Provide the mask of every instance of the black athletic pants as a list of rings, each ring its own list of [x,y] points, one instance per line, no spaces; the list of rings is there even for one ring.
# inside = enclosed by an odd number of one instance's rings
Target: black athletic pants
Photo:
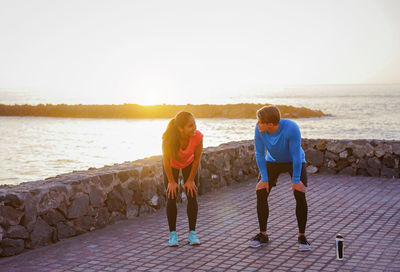
[[[189,231],[195,230],[197,218],[198,208],[197,198],[195,194],[192,198],[191,193],[185,192],[187,197],[187,212],[189,224]],[[177,209],[176,197],[172,199],[170,199],[167,194],[167,206],[166,208],[169,227],[169,231],[176,231]],[[184,183],[186,183],[191,171],[192,166],[193,162],[190,165],[182,169],[182,174]],[[179,169],[174,169],[176,168],[171,167],[174,179],[178,184]],[[163,168],[164,181],[165,187],[168,188],[168,179],[164,169]],[[198,172],[193,180],[198,187]]]
[[[257,212],[260,230],[260,232],[265,232],[267,228],[267,223],[269,215],[269,211],[268,200],[269,193],[264,189],[256,191],[257,197]],[[299,233],[305,233],[307,218],[308,208],[305,193],[300,192],[296,190],[294,192],[294,196],[296,200],[296,214],[298,225]],[[281,173],[288,172],[292,177],[293,170],[292,163],[286,163],[266,162],[269,182],[269,188],[270,192],[276,184],[278,178]],[[302,166],[300,179],[307,188],[307,175],[305,163],[303,163]]]

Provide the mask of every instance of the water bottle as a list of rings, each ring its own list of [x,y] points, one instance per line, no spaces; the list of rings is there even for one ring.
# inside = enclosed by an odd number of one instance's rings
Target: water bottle
[[[335,241],[336,247],[336,259],[339,260],[343,260],[344,254],[344,248],[343,241],[344,241],[343,237],[339,234],[337,234],[336,237]]]

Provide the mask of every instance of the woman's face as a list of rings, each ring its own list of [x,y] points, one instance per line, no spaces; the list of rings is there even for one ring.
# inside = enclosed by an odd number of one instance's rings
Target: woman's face
[[[195,135],[196,128],[196,124],[194,118],[192,117],[190,117],[188,121],[187,121],[185,125],[182,129],[180,127],[180,131],[182,135],[182,136],[186,137],[190,137]]]

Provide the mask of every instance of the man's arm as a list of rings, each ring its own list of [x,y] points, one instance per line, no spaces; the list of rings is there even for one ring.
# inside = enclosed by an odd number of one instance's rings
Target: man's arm
[[[289,148],[292,159],[293,165],[293,172],[292,183],[296,183],[300,182],[301,170],[302,166],[301,147],[301,135],[299,127],[295,123],[291,129],[290,128],[289,143]]]
[[[266,148],[261,138],[261,134],[259,131],[257,125],[255,128],[255,135],[254,139],[255,147],[255,151],[257,164],[261,175],[261,181],[268,182],[268,177],[266,165],[265,154]]]

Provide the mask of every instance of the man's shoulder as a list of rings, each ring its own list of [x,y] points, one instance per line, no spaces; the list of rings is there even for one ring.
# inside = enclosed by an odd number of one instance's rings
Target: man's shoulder
[[[295,121],[288,119],[281,119],[280,121],[280,125],[283,125],[285,127],[298,127],[297,123]]]

